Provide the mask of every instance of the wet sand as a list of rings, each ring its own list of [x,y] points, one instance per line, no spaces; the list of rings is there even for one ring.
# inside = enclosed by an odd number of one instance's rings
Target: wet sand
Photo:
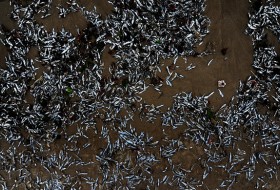
[[[185,76],[185,78],[175,80],[172,87],[165,85],[162,88],[163,94],[161,95],[150,87],[148,90],[141,95],[146,102],[158,105],[164,104],[166,108],[170,106],[174,95],[183,91],[191,92],[198,96],[211,93],[214,90],[214,94],[210,99],[210,105],[216,110],[222,105],[228,102],[235,93],[236,89],[240,80],[245,80],[252,70],[251,64],[252,62],[252,47],[250,37],[245,35],[244,32],[248,19],[247,15],[249,3],[247,1],[235,0],[226,3],[221,0],[215,0],[211,1],[207,1],[206,15],[211,19],[210,32],[206,37],[202,45],[197,47],[197,51],[204,51],[208,43],[214,43],[215,53],[211,55],[200,57],[187,57],[187,64],[183,58],[178,58],[177,65],[180,67],[175,71]],[[52,15],[46,19],[41,19],[38,15],[37,21],[43,24],[49,32],[54,28],[55,32],[59,30],[63,27],[75,35],[77,32],[77,28],[81,29],[86,27],[86,21],[79,12],[75,13],[71,13],[65,18],[58,19],[58,11],[55,7],[59,4],[66,3],[61,0],[57,0],[53,2],[53,7],[51,11]],[[81,2],[89,11],[95,6],[104,19],[107,14],[111,12],[112,7],[109,3],[100,0],[91,2]],[[13,28],[17,25],[9,20],[8,15],[11,9],[9,8],[0,13],[1,18],[0,22],[9,28]],[[226,81],[227,85],[222,90],[224,96],[222,99],[217,90],[217,81],[222,79]],[[168,65],[174,60],[170,59],[168,60],[162,60],[162,73],[158,73],[164,80],[167,75],[165,68]],[[103,57],[104,64],[106,68],[115,60],[104,50]],[[4,57],[7,52],[5,48],[1,44],[0,49],[2,53],[1,60],[1,65],[3,66]],[[184,69],[191,63],[197,67],[189,72]],[[9,7],[8,1],[0,2],[2,7]],[[222,56],[221,49],[228,48],[226,55]],[[37,56],[36,50],[29,56],[33,58]],[[210,66],[206,65],[212,58],[213,60]],[[107,68],[104,76],[109,75]]]
[[[211,19],[210,32],[205,39],[203,44],[196,49],[202,52],[206,47],[208,43],[214,43],[215,53],[204,57],[187,57],[187,64],[183,58],[179,58],[177,64],[179,68],[175,70],[186,78],[175,80],[172,87],[164,85],[162,88],[163,94],[161,95],[151,87],[141,95],[146,103],[158,105],[165,104],[164,110],[171,106],[174,95],[183,91],[191,91],[195,95],[210,94],[213,90],[215,93],[210,99],[210,105],[215,111],[222,105],[228,103],[231,98],[235,93],[240,80],[245,80],[248,75],[254,70],[251,66],[252,62],[252,55],[253,51],[250,37],[245,35],[244,32],[248,19],[247,15],[249,3],[245,0],[233,0],[229,1],[217,0],[207,0],[206,15]],[[54,8],[57,3],[65,3],[61,0],[54,0],[53,15],[47,19],[43,19],[38,18],[38,22],[42,23],[49,31],[53,29],[60,30],[62,26],[67,30],[75,34],[77,27],[81,29],[86,26],[86,22],[80,13],[71,13],[66,18],[58,19],[57,10]],[[183,164],[187,168],[191,166],[203,152],[203,147],[196,145],[189,141],[186,147],[194,147],[187,150],[182,150],[173,158],[174,162]],[[135,125],[137,131],[144,131],[155,137],[155,140],[160,140],[164,136],[161,129],[159,131],[160,123],[159,118],[154,124],[143,122],[139,118],[135,118],[133,125]],[[98,11],[104,19],[110,12],[111,6],[104,0],[98,0],[89,2],[81,1],[89,10],[94,4]],[[86,160],[93,160],[96,158],[91,155],[96,155],[102,146],[102,144],[97,136],[92,135],[93,133],[89,131],[89,135],[96,146],[89,150],[81,152],[81,157]],[[15,27],[14,23],[10,21],[7,14],[10,12],[8,1],[0,1],[1,10],[0,15],[0,22],[5,24],[10,29]],[[208,180],[209,188],[216,186],[218,181],[227,174],[222,174],[217,170],[211,174]],[[224,99],[220,96],[217,90],[217,80],[225,79],[227,84],[225,88],[221,89],[224,94]],[[180,138],[184,128],[174,130],[167,127],[168,134],[175,139]],[[172,63],[172,59],[167,60],[162,60],[162,73],[158,73],[163,79],[168,75],[164,68]],[[106,69],[114,59],[107,53],[108,49],[104,49],[103,58]],[[4,57],[7,52],[4,46],[0,44],[1,58],[1,66],[3,66]],[[60,146],[64,144],[65,140],[60,140],[51,148],[54,152],[60,149]],[[167,163],[163,163],[158,168],[154,168],[154,175],[161,175],[161,171]],[[190,71],[185,71],[185,68],[191,63],[197,67]],[[222,55],[221,50],[224,48],[228,48],[226,55]],[[41,172],[40,168],[34,168],[32,173]],[[74,168],[66,172],[74,174],[77,168]],[[37,51],[33,49],[32,58],[37,56]],[[244,187],[252,188],[245,180]],[[201,168],[197,168],[197,175],[203,171]],[[90,168],[93,177],[98,175]],[[207,64],[213,58],[212,64],[208,67]],[[75,126],[69,130],[75,133]],[[232,189],[241,189],[237,185]],[[269,36],[272,40],[274,44],[276,40]],[[109,71],[105,71],[105,75],[109,75]],[[39,78],[42,72],[39,72],[37,78]],[[166,186],[159,189],[168,189]],[[279,43],[277,49],[279,54]],[[134,154],[128,152],[125,154]],[[160,154],[156,151],[155,154]]]
[[[206,1],[206,15],[211,19],[210,32],[206,37],[203,44],[196,49],[200,52],[204,50],[209,42],[213,44],[216,52],[214,54],[202,57],[188,57],[186,64],[183,58],[177,60],[179,67],[176,71],[181,74],[186,75],[184,79],[175,80],[173,88],[165,85],[163,88],[163,95],[161,96],[152,89],[150,89],[141,96],[149,103],[153,103],[157,105],[164,104],[170,106],[174,95],[182,91],[193,92],[194,95],[199,96],[206,94],[210,94],[213,90],[215,93],[210,99],[210,106],[216,110],[224,104],[229,102],[231,98],[235,93],[240,80],[245,80],[253,68],[251,67],[253,50],[250,37],[245,35],[244,33],[248,19],[247,15],[249,6],[249,2],[245,1],[235,0],[227,2],[220,0]],[[227,84],[225,88],[221,89],[224,95],[223,99],[217,90],[217,84],[218,80],[225,80]],[[191,63],[197,67],[190,71],[185,71],[185,68]],[[224,57],[220,51],[224,48],[228,48],[227,52]],[[163,65],[170,65],[172,60],[167,61],[163,61]],[[164,78],[167,76],[167,72],[163,72],[161,76]],[[209,66],[206,65],[212,58],[213,60]]]
[[[9,29],[11,29],[16,28],[16,24],[9,19],[9,15],[12,10],[12,9],[9,5],[9,1],[7,0],[4,0],[0,1],[0,23],[6,24],[4,25]],[[0,68],[5,68],[5,64],[4,64],[6,53],[7,55],[7,50],[3,44],[1,42],[0,44]]]

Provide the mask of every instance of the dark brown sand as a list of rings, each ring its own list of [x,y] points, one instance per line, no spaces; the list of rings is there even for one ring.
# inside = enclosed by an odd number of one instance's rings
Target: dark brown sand
[[[215,0],[207,1],[206,15],[211,19],[210,34],[205,39],[203,44],[197,48],[198,52],[205,49],[208,43],[213,44],[216,52],[212,55],[194,58],[193,57],[187,58],[187,64],[185,64],[183,59],[179,59],[178,63],[179,67],[178,72],[186,76],[184,79],[174,81],[174,87],[163,86],[163,95],[159,98],[151,89],[146,93],[143,94],[144,99],[149,103],[171,105],[172,101],[172,96],[182,91],[191,91],[195,95],[210,94],[213,90],[215,93],[210,99],[210,104],[215,110],[225,103],[228,103],[231,98],[235,93],[237,87],[240,80],[245,80],[252,69],[251,65],[252,61],[252,47],[250,37],[246,36],[244,32],[248,19],[247,15],[249,3],[246,1],[237,0],[229,1]],[[217,90],[217,81],[222,79],[226,81],[227,84],[225,88],[220,90],[224,93],[224,99],[220,96]],[[190,71],[185,71],[186,66],[190,63],[197,66],[196,68]],[[224,48],[228,48],[225,56],[222,55],[221,50]],[[212,58],[213,60],[209,67],[207,64]],[[170,64],[170,61],[164,61],[165,64]],[[167,73],[162,75],[166,77]],[[148,97],[153,97],[152,99]]]
[[[12,9],[9,5],[9,1],[7,0],[2,0],[4,1],[0,1],[0,23],[6,24],[4,25],[9,29],[16,28],[16,24],[10,21],[8,16]],[[4,66],[5,55],[7,54],[7,50],[6,49],[2,43],[0,43],[0,68],[4,67],[5,65]]]
[[[215,50],[215,54],[202,57],[187,57],[187,64],[182,57],[178,59],[177,64],[179,67],[176,71],[181,74],[186,75],[184,79],[175,80],[172,87],[164,85],[163,89],[163,94],[161,95],[151,88],[141,95],[147,103],[152,103],[156,105],[164,104],[166,107],[172,105],[172,96],[183,91],[192,91],[194,95],[210,94],[213,90],[215,93],[210,99],[210,104],[214,109],[218,109],[222,105],[228,102],[235,93],[236,88],[240,80],[245,80],[252,69],[251,65],[252,61],[252,45],[249,37],[244,34],[247,21],[248,1],[235,0],[225,3],[220,0],[213,0],[207,2],[206,15],[211,19],[210,34],[205,39],[203,44],[197,47],[197,51],[203,51],[209,43],[213,44]],[[86,21],[79,12],[70,14],[65,18],[59,20],[57,8],[53,8],[51,12],[53,14],[47,19],[36,18],[38,22],[44,24],[48,31],[54,30],[57,31],[63,27],[76,35],[77,28],[83,29],[86,25]],[[97,0],[95,1],[80,1],[88,10],[92,10],[94,4],[104,19],[113,7],[105,1]],[[8,17],[10,10],[9,1],[2,1],[0,5],[3,9],[0,13],[0,22],[5,24],[10,29],[16,27],[15,23],[11,22]],[[225,88],[221,89],[224,95],[224,99],[220,96],[217,90],[217,81],[222,79],[225,80],[227,84]],[[164,78],[168,75],[164,68],[174,60],[169,60],[162,60],[163,67],[162,71],[159,75]],[[103,57],[105,66],[109,65],[115,60],[105,51]],[[5,48],[1,44],[0,48],[1,52],[1,66],[3,66],[4,57],[7,52]],[[184,69],[191,63],[197,67],[189,72]],[[54,0],[53,7],[66,2],[61,0]],[[33,50],[30,54],[30,58],[37,57],[37,51]],[[225,56],[220,52],[224,48],[228,49]],[[206,65],[212,58],[213,60],[210,66]],[[109,74],[105,69],[105,76]]]
[[[205,39],[203,44],[196,49],[199,51],[203,51],[209,43],[213,44],[215,50],[214,54],[203,57],[187,57],[187,64],[182,57],[177,60],[180,67],[175,71],[186,76],[184,79],[175,80],[173,87],[163,86],[163,95],[150,88],[140,96],[148,103],[158,105],[164,104],[166,108],[172,104],[172,100],[174,95],[183,91],[191,91],[195,95],[210,94],[213,90],[215,93],[210,99],[210,105],[216,110],[222,105],[228,103],[231,98],[236,92],[236,88],[240,80],[245,80],[252,70],[251,66],[252,60],[252,47],[250,37],[246,36],[244,32],[248,19],[247,14],[249,4],[247,0],[232,0],[228,1],[222,0],[208,0],[207,3],[206,15],[211,19],[210,33]],[[57,9],[53,8],[53,15],[44,20],[37,18],[49,31],[53,28],[57,31],[63,26],[67,30],[75,34],[77,28],[83,29],[86,25],[85,20],[80,13],[72,13],[63,19],[58,19]],[[203,151],[202,147],[196,145],[191,142],[186,142],[188,149],[179,151],[173,158],[174,162],[182,165],[187,168],[194,164],[198,158],[202,155]],[[142,122],[137,116],[133,124],[137,129],[137,131],[145,131],[159,141],[164,136],[161,128],[159,119],[153,124]],[[104,19],[113,7],[104,0],[99,0],[89,1],[81,0],[80,2],[90,10],[94,4]],[[88,136],[92,139],[91,143],[97,145],[88,150],[81,151],[81,157],[86,160],[91,160],[95,161],[95,156],[99,150],[103,146],[98,137],[89,132]],[[0,1],[0,22],[11,29],[15,27],[15,23],[11,22],[8,15],[11,10],[9,7],[9,1]],[[217,170],[211,173],[211,176],[204,182],[208,184],[209,189],[216,187],[226,175]],[[171,138],[175,139],[180,138],[184,128],[174,130],[166,128]],[[225,80],[227,84],[225,88],[221,89],[224,94],[224,99],[220,96],[217,90],[217,81],[222,79]],[[111,64],[114,60],[107,52],[106,48],[103,57],[105,67]],[[153,168],[153,175],[161,176],[161,170],[168,164],[163,161],[160,166]],[[238,185],[233,186],[234,189],[252,189],[252,185],[244,180],[238,180],[243,184],[242,188]],[[62,139],[55,144],[51,144],[51,150],[57,152],[66,141]],[[164,68],[172,62],[171,58],[170,60],[162,60],[163,67],[160,76],[164,79],[167,75]],[[4,57],[8,51],[0,44],[0,50],[1,54],[0,59],[1,67],[4,67]],[[93,177],[100,176],[97,172],[97,168],[91,168],[87,171],[91,173]],[[31,172],[36,176],[36,172],[42,173],[43,168],[34,167]],[[197,67],[193,70],[185,72],[185,68],[191,63]],[[72,168],[65,173],[73,174],[80,168]],[[29,56],[33,58],[37,56],[37,52],[34,48]],[[75,133],[76,127],[72,125],[69,129],[69,133]],[[59,3],[66,3],[61,0],[54,0],[54,7]],[[202,168],[196,168],[197,174],[201,176]],[[278,41],[271,35],[268,36],[273,42]],[[222,55],[221,50],[227,48],[226,55]],[[44,69],[42,67],[38,72],[38,79]],[[212,64],[208,67],[207,64],[213,58]],[[109,75],[109,71],[105,71],[105,76]],[[122,155],[134,153],[128,151]],[[158,189],[169,189],[166,187],[161,187]],[[277,46],[279,53],[279,44],[275,43]],[[112,136],[117,135],[112,132]],[[82,142],[87,139],[81,139]],[[159,151],[154,153],[158,155]]]

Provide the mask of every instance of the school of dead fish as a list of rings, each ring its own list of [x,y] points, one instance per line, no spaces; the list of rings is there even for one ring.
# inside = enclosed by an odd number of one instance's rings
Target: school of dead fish
[[[0,150],[0,185],[1,189],[81,189],[86,183],[92,189],[158,189],[164,187],[175,189],[209,189],[207,179],[214,170],[220,169],[225,175],[216,179],[218,189],[230,189],[235,185],[241,185],[241,179],[245,179],[257,189],[268,188],[271,180],[278,179],[280,159],[280,127],[279,123],[280,109],[280,58],[273,46],[266,41],[265,30],[270,30],[280,41],[280,31],[279,24],[280,8],[273,0],[269,0],[262,4],[258,1],[250,1],[249,20],[245,33],[251,37],[254,49],[253,62],[254,71],[247,81],[241,81],[235,96],[215,113],[209,108],[208,98],[214,93],[203,96],[193,96],[191,92],[181,92],[175,95],[172,106],[165,111],[159,106],[147,104],[140,96],[147,88],[153,88],[160,93],[163,85],[172,86],[172,80],[179,80],[185,76],[175,72],[177,57],[199,54],[193,49],[209,33],[210,20],[204,15],[206,0],[181,0],[177,1],[139,0],[134,1],[118,0],[108,0],[114,8],[104,21],[96,10],[88,11],[75,0],[69,0],[66,6],[58,5],[59,18],[63,18],[72,12],[81,12],[88,23],[85,29],[77,29],[77,36],[62,28],[59,32],[54,30],[48,32],[35,18],[36,14],[43,19],[49,18],[52,5],[52,0],[29,1],[24,4],[16,0],[10,0],[13,9],[10,16],[17,24],[17,28],[10,30],[1,24],[1,41],[9,51],[5,59],[6,67],[0,69],[0,140],[10,145]],[[184,167],[183,163],[177,164],[173,159],[175,155],[190,148],[186,142],[190,141],[202,148],[203,154],[198,156],[189,168]],[[137,116],[142,121],[154,123],[159,118],[162,124],[157,130],[162,131],[163,137],[158,141],[147,132],[139,130],[132,122]],[[106,45],[110,48],[110,52],[116,61],[109,66],[110,77],[103,77],[105,65],[101,57]],[[173,64],[165,68],[168,74],[165,81],[157,75],[163,69],[159,59],[174,58]],[[167,131],[170,130],[185,129],[179,138],[171,138]],[[38,49],[39,55],[34,59],[28,58],[27,54],[33,46]],[[42,64],[45,69],[41,76],[37,76],[37,68],[34,62]],[[89,150],[98,145],[93,143],[92,135],[96,138],[95,143],[104,142],[96,152]],[[54,152],[51,147],[63,139],[65,143]],[[83,158],[82,151],[89,151],[90,159]],[[165,166],[158,175],[154,172],[161,164]],[[76,133],[69,134],[70,126],[76,126]],[[186,70],[195,69],[194,65],[189,65]],[[221,89],[218,93],[223,97]],[[101,127],[97,127],[99,119]],[[199,56],[206,56],[204,52]],[[182,162],[189,161],[182,158]]]

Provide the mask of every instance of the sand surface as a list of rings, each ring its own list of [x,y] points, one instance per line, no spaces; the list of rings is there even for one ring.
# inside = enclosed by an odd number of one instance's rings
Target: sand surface
[[[213,45],[215,52],[211,55],[200,57],[186,57],[187,63],[182,57],[178,59],[178,67],[176,71],[181,74],[186,76],[184,79],[175,80],[172,87],[164,85],[162,88],[163,92],[162,95],[150,88],[141,95],[146,103],[158,105],[164,104],[165,109],[172,104],[173,96],[183,91],[191,91],[195,95],[210,94],[213,90],[215,93],[210,99],[210,105],[216,110],[222,105],[228,103],[231,98],[235,93],[240,80],[244,80],[255,70],[251,67],[253,50],[250,37],[245,35],[244,32],[248,19],[247,15],[249,6],[248,0],[232,0],[228,1],[222,0],[207,0],[206,15],[211,19],[210,32],[201,46],[197,47],[197,51],[203,51],[209,43]],[[85,20],[80,13],[72,13],[63,19],[58,19],[57,10],[53,8],[52,15],[47,19],[42,19],[38,18],[38,22],[43,23],[49,32],[53,28],[57,31],[63,26],[75,35],[77,28],[83,29],[86,25]],[[202,147],[197,146],[189,142],[188,147],[195,147],[191,149],[179,152],[173,160],[188,167],[192,165],[200,154],[203,152]],[[143,122],[137,117],[134,124],[138,131],[144,131],[155,137],[155,140],[159,140],[163,137],[162,130],[159,130],[160,123],[159,119],[153,124]],[[79,1],[90,10],[94,4],[104,19],[113,7],[104,0],[83,1]],[[0,3],[0,23],[4,23],[6,27],[10,29],[15,28],[15,23],[11,22],[9,18],[9,13],[11,10],[9,6],[9,1],[2,0]],[[92,138],[97,147],[92,147],[91,154],[86,151],[80,153],[84,159],[95,159],[91,157],[96,154],[102,144],[93,134]],[[208,179],[209,188],[216,186],[216,181],[227,174],[221,174],[217,169]],[[227,86],[221,90],[224,95],[223,99],[219,94],[217,90],[217,80],[226,80]],[[162,60],[162,71],[159,75],[164,79],[167,75],[165,69],[173,60]],[[4,58],[7,53],[6,49],[1,43],[0,48],[1,55],[0,58],[1,67],[5,67]],[[115,60],[107,53],[106,48],[103,55],[103,60],[106,66]],[[173,129],[167,129],[173,138],[179,138],[184,129],[171,130]],[[280,48],[279,44],[273,35],[269,35],[269,40],[277,46],[277,52],[280,53]],[[154,175],[160,175],[160,170],[166,166],[164,162],[160,168],[154,168]],[[61,139],[53,148],[54,152],[65,142]],[[191,63],[197,67],[189,72],[184,69]],[[30,58],[35,58],[37,54],[36,48],[30,52]],[[59,3],[62,4],[66,2],[59,0],[54,0],[54,7]],[[248,186],[248,189],[252,188],[246,180],[242,189]],[[226,55],[222,55],[221,50],[224,48],[228,48]],[[39,68],[37,79],[38,78],[45,68]],[[34,173],[40,171],[40,168],[34,168]],[[207,64],[213,58],[212,64],[208,67]],[[76,172],[74,167],[73,171],[68,171],[69,173]],[[233,189],[241,189],[235,185]],[[75,132],[75,127],[69,130]],[[93,176],[97,175],[93,171]],[[198,167],[197,172],[201,171]],[[130,155],[130,152],[125,153]]]
[[[249,2],[240,0],[233,0],[226,3],[220,0],[207,1],[206,14],[211,20],[210,31],[201,45],[197,47],[197,51],[203,51],[209,43],[213,44],[216,53],[211,55],[200,57],[187,57],[187,63],[182,57],[178,59],[177,64],[180,67],[175,70],[186,77],[183,79],[174,80],[174,87],[164,85],[163,89],[163,94],[161,95],[151,88],[141,95],[147,103],[152,103],[156,105],[164,104],[166,106],[170,106],[174,95],[183,91],[191,91],[194,95],[198,95],[208,94],[214,91],[214,95],[210,99],[210,104],[214,109],[218,109],[222,105],[228,102],[235,93],[238,84],[240,80],[245,80],[252,69],[251,65],[252,61],[252,47],[250,37],[245,35],[244,32],[248,19],[247,15]],[[59,30],[63,27],[75,35],[78,28],[83,29],[86,25],[86,21],[79,12],[75,13],[70,13],[66,18],[58,19],[58,11],[55,7],[59,4],[63,5],[66,1],[56,0],[53,3],[52,15],[46,19],[37,18],[37,22],[41,23],[50,31],[54,28],[55,32]],[[81,1],[81,4],[85,6],[90,11],[95,5],[97,10],[104,18],[110,13],[112,6],[105,1],[98,0],[94,1]],[[10,7],[8,1],[2,1],[0,5],[3,10],[0,13],[0,22],[9,28],[15,28],[15,23],[11,22],[9,18]],[[217,80],[225,80],[227,84],[225,88],[221,89],[224,95],[222,99],[217,90]],[[167,75],[165,68],[167,65],[171,64],[173,60],[162,60],[162,73],[158,74],[164,79]],[[109,65],[115,60],[104,50],[103,59],[105,65]],[[1,43],[0,49],[1,51],[1,66],[4,66],[3,62],[6,50]],[[197,67],[190,71],[184,70],[191,63]],[[30,54],[30,58],[35,58],[38,52],[34,49]],[[227,48],[227,52],[225,56],[222,55],[221,50]],[[206,64],[213,59],[210,67]]]

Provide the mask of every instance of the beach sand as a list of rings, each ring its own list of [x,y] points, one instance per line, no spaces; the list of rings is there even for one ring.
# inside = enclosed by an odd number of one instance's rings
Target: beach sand
[[[209,43],[213,45],[216,53],[202,57],[187,57],[187,64],[182,57],[178,59],[177,65],[180,67],[176,71],[186,77],[182,79],[175,80],[172,87],[164,85],[162,88],[163,94],[161,95],[151,87],[145,92],[140,95],[144,101],[150,104],[159,105],[164,104],[164,110],[171,106],[174,95],[183,91],[190,92],[198,96],[208,94],[214,91],[214,95],[210,99],[210,106],[215,110],[219,109],[223,104],[227,104],[235,93],[240,80],[244,80],[255,70],[251,67],[253,50],[252,43],[250,37],[245,35],[244,33],[248,19],[247,12],[248,14],[249,2],[246,0],[232,0],[228,1],[222,0],[207,0],[206,15],[211,19],[210,32],[204,40],[203,44],[197,47],[197,51],[204,51]],[[58,3],[62,4],[66,1],[58,0],[54,0],[54,5],[52,11],[53,15],[46,19],[37,18],[39,23],[43,23],[49,32],[53,28],[57,31],[64,27],[75,35],[77,27],[81,29],[86,27],[86,22],[80,13],[71,13],[65,18],[59,20],[56,7]],[[179,151],[173,159],[177,163],[181,163],[184,167],[189,167],[195,163],[198,157],[203,154],[203,147],[196,145],[188,141],[185,145],[192,148]],[[154,124],[144,122],[135,117],[133,125],[138,131],[145,131],[157,140],[161,140],[163,136],[159,118]],[[110,12],[113,7],[104,0],[96,0],[90,1],[80,0],[81,4],[86,6],[89,11],[94,4],[104,19]],[[5,0],[0,2],[0,22],[10,29],[15,28],[16,24],[9,19],[9,14],[11,10],[9,6],[9,1]],[[92,140],[91,144],[97,144],[89,151],[81,151],[81,157],[86,160],[94,160],[97,153],[103,146],[98,137],[89,132],[89,136]],[[204,183],[208,184],[209,189],[216,187],[220,181],[228,175],[215,169]],[[173,139],[180,138],[184,129],[183,127],[175,130],[168,128],[166,129]],[[165,67],[172,63],[172,59],[167,60],[162,60],[162,71],[159,75],[164,79],[167,75]],[[103,60],[105,65],[109,65],[115,60],[108,53],[108,47],[103,54]],[[221,89],[225,97],[220,96],[217,90],[217,80],[225,80],[227,84],[226,87]],[[1,43],[0,48],[1,55],[0,58],[1,67],[5,67],[4,58],[7,53],[6,49]],[[153,175],[162,176],[161,171],[168,163],[163,163],[159,166],[153,168]],[[252,189],[252,184],[244,179],[239,179],[239,184],[243,185],[241,189]],[[58,151],[66,141],[61,138],[55,145],[51,145],[54,152]],[[278,54],[280,53],[279,44],[274,36],[269,33],[269,39],[271,43],[276,45]],[[37,172],[42,173],[43,169],[35,167],[31,169],[34,176]],[[197,67],[189,72],[184,69],[191,63]],[[38,54],[35,48],[30,53],[30,58],[35,58]],[[94,178],[99,175],[94,168],[89,170]],[[70,174],[74,174],[78,167],[65,171]],[[203,169],[198,167],[196,170],[198,175],[202,175]],[[39,68],[37,79],[46,68]],[[227,48],[226,56],[221,53],[222,48]],[[75,126],[69,129],[69,133],[75,132]],[[240,186],[234,184],[233,189],[240,189]],[[206,65],[212,58],[213,60],[210,66]],[[122,154],[135,154],[129,151]],[[165,189],[165,187],[161,187],[158,189]],[[145,188],[145,183],[141,185]],[[37,63],[37,66],[43,67]],[[106,71],[106,75],[110,74]],[[113,136],[118,134],[111,134]]]

